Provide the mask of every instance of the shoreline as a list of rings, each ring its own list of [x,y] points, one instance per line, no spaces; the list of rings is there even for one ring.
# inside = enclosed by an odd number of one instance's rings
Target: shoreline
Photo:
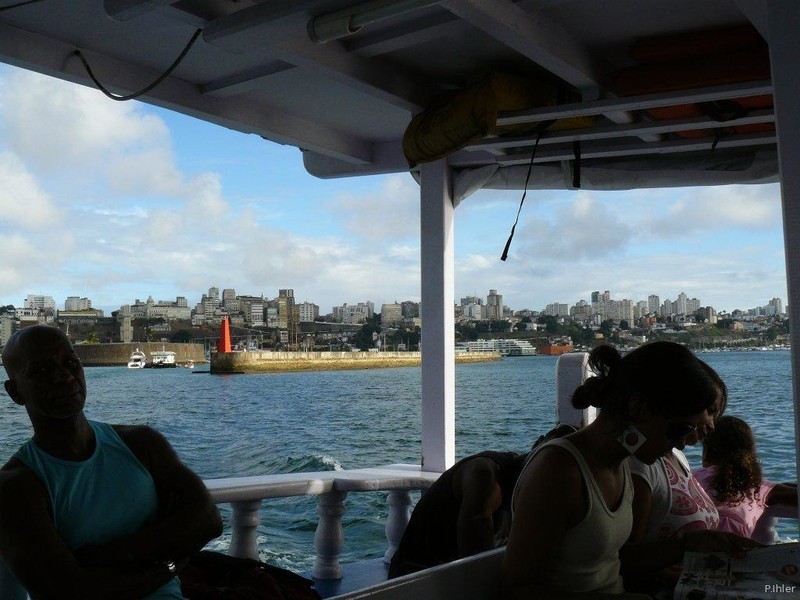
[[[249,352],[212,353],[210,363],[210,373],[256,373],[345,370],[421,366],[421,352],[287,352],[257,351]],[[488,362],[501,360],[502,356],[498,353],[473,353],[455,354],[455,364]]]

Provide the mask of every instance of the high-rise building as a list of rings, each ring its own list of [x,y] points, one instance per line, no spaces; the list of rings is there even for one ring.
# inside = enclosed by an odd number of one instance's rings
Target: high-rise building
[[[388,304],[383,304],[381,310],[381,325],[384,327],[389,327],[398,325],[402,325],[404,318],[403,319],[402,305],[398,303],[392,303]]]
[[[221,302],[222,306],[226,308],[230,312],[239,312],[241,308],[236,295],[235,289],[227,288],[222,290]]]
[[[598,291],[593,291],[591,294],[591,304],[596,304],[599,300],[600,292]]]
[[[408,319],[412,319],[420,316],[420,303],[411,301],[405,301],[401,303],[402,309],[402,314],[404,318]]]
[[[294,321],[293,317],[295,304],[294,299],[294,293],[293,289],[284,289],[279,290],[278,303],[278,327],[281,329],[294,330]]]
[[[65,311],[77,311],[88,310],[92,308],[91,300],[87,298],[81,298],[77,296],[68,296],[65,301]]]
[[[5,313],[0,316],[0,346],[4,346],[10,337],[16,330],[16,320],[13,313]]]
[[[675,311],[677,315],[687,315],[687,299],[688,301],[687,295],[682,291],[678,296],[677,300],[675,301],[676,307]]]
[[[503,299],[502,295],[497,294],[497,290],[491,288],[486,300],[486,307],[487,309],[486,320],[499,320],[503,318]]]
[[[319,316],[319,306],[313,303],[304,302],[297,305],[299,322],[314,322]]]
[[[333,307],[333,313],[334,319],[340,322],[348,324],[358,324],[365,323],[367,319],[373,316],[374,312],[374,304],[370,301],[354,305],[349,305],[346,303],[338,307]]]
[[[648,306],[647,307],[647,313],[654,315],[658,315],[660,306],[660,299],[658,295],[649,295],[647,302]]]
[[[767,306],[771,308],[770,312],[774,315],[780,315],[785,313],[783,308],[782,301],[780,298],[774,298],[769,301]]]
[[[50,296],[28,294],[24,302],[24,308],[43,310],[55,310],[56,307],[54,299]]]

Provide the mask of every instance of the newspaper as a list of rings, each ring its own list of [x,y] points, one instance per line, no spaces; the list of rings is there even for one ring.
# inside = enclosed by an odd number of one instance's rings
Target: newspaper
[[[735,558],[723,553],[687,552],[684,557],[683,570],[673,595],[673,600],[786,600],[800,598],[800,544],[794,542],[749,550],[743,558]]]

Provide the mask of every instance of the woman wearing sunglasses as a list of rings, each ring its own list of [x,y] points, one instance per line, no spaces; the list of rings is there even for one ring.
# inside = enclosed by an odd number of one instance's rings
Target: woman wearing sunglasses
[[[637,548],[642,543],[663,540],[682,540],[690,533],[696,550],[743,550],[749,547],[739,536],[731,537],[719,531],[720,517],[716,506],[692,472],[689,462],[682,450],[686,446],[693,446],[702,441],[714,430],[716,421],[724,413],[727,403],[727,386],[710,366],[698,359],[701,366],[713,383],[717,391],[714,401],[703,413],[694,430],[677,442],[668,454],[649,464],[634,456],[630,460],[634,488],[633,525],[629,540],[630,548]],[[658,561],[653,563],[646,554],[629,552],[627,547],[622,554],[625,559],[626,574],[625,583],[629,589],[651,591],[673,587],[680,574],[681,565],[679,560],[665,568],[658,568]]]
[[[710,546],[706,538],[692,533],[647,543],[628,544],[634,521],[634,490],[628,458],[633,456],[649,466],[664,458],[677,446],[681,447],[706,424],[708,411],[720,398],[720,387],[710,369],[683,346],[668,341],[648,343],[623,357],[611,346],[599,346],[590,353],[589,363],[597,376],[589,379],[574,392],[572,403],[579,410],[593,405],[601,410],[596,420],[574,434],[543,444],[529,459],[519,479],[511,502],[514,515],[504,565],[509,594],[513,599],[580,598],[645,598],[638,594],[627,593],[620,573],[631,570],[660,569],[680,561],[685,550],[742,550],[742,543],[737,537],[722,533]]]

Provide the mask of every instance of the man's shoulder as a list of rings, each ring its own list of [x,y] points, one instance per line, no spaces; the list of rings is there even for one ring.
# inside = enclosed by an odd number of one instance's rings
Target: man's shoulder
[[[160,433],[151,427],[146,425],[109,424],[108,424],[117,434],[124,441],[129,444],[134,443],[148,442],[154,440],[160,440],[164,438]]]
[[[15,458],[11,458],[7,463],[0,468],[0,510],[10,503],[18,504],[33,495],[38,495],[44,493],[44,488],[39,478],[22,462]]]

